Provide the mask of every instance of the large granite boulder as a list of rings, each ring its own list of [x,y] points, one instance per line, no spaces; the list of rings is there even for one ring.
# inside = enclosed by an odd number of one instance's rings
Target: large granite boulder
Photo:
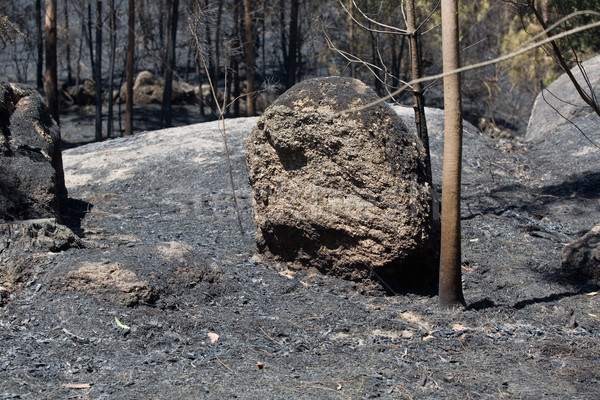
[[[43,218],[60,218],[61,206],[67,203],[67,195],[63,172],[59,127],[52,118],[44,101],[36,90],[28,86],[0,81],[0,223],[8,221]]]
[[[339,114],[341,112],[379,99],[373,91],[357,79],[330,77],[310,80],[298,84],[285,93],[267,109],[251,133],[247,143],[247,161],[250,168],[249,180],[254,190],[254,207],[258,249],[269,256],[310,266],[332,275],[369,284],[376,283],[395,290],[429,282],[434,276],[437,265],[432,236],[431,183],[426,180],[426,168],[423,144],[385,102],[360,111]]]
[[[580,171],[594,170],[600,153],[600,117],[582,99],[567,74],[563,74],[540,93],[535,101],[529,121],[525,138],[529,148],[536,152],[536,160],[548,170],[543,179],[550,182],[556,181],[556,169]],[[583,62],[582,67],[576,66],[570,71],[588,95],[594,90],[597,98],[600,88],[600,55]],[[585,76],[581,73],[585,70]]]

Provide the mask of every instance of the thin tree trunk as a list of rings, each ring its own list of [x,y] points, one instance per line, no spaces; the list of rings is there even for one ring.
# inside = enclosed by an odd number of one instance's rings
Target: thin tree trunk
[[[172,8],[170,22],[167,47],[167,66],[165,76],[165,83],[163,95],[162,113],[163,127],[170,127],[172,124],[172,90],[173,72],[176,66],[175,58],[176,54],[176,39],[178,19],[179,0],[171,0],[172,4]]]
[[[429,142],[424,107],[424,97],[421,83],[415,83],[413,86],[413,92],[415,119],[417,131],[420,138],[425,148],[426,154],[426,175],[428,183],[432,181]],[[421,70],[420,55],[418,39],[419,32],[417,32],[414,0],[407,0],[406,5],[407,29],[409,33],[409,42],[410,56],[412,80],[417,80],[421,78]]]
[[[199,104],[199,109],[201,117],[205,117],[205,108],[202,87],[202,79],[200,63],[200,55],[198,54],[199,50],[197,48],[194,54],[194,60],[198,84]]]
[[[207,23],[205,25],[206,55],[206,59],[208,64],[205,72],[210,75],[208,80],[214,84],[217,80],[215,73],[213,53],[211,33],[211,24]],[[208,96],[208,105],[211,110],[211,114],[216,114],[216,110],[218,107],[214,104],[215,100],[212,96]],[[210,0],[205,0],[205,7],[208,9],[210,6]],[[215,90],[217,89],[215,86]]]
[[[95,124],[95,141],[102,141],[102,67],[101,69],[102,61],[102,30],[103,26],[102,15],[102,0],[97,0],[96,5],[96,48],[95,71],[95,109],[96,113]]]
[[[66,41],[66,48],[67,74],[67,79],[68,85],[71,85],[73,81],[72,67],[71,56],[70,33],[69,18],[69,5],[68,0],[64,0],[64,8],[65,28],[65,32],[67,36]]]
[[[217,21],[215,31],[215,55],[214,72],[213,83],[217,89],[219,86],[220,72],[221,50],[220,44],[222,43],[221,37],[221,33],[223,0],[219,0],[217,11]],[[226,90],[226,88],[223,89]]]
[[[132,135],[133,131],[133,86],[134,64],[135,29],[135,0],[128,0],[128,35],[127,50],[126,83],[126,112],[125,135]]]
[[[36,10],[35,14],[37,31],[37,56],[36,73],[36,77],[37,89],[41,91],[44,87],[44,75],[43,71],[44,61],[44,46],[42,25],[41,0],[36,0]]]
[[[252,19],[252,4],[251,0],[245,0],[245,23],[246,45],[247,76],[247,94],[246,98],[247,112],[247,116],[255,116],[254,87],[254,45]]]
[[[282,68],[287,68],[288,62],[288,50],[286,33],[285,16],[285,0],[279,0],[279,6],[280,38],[280,43],[283,60]]]
[[[286,85],[288,89],[296,83],[297,63],[298,35],[299,4],[299,0],[291,0],[289,35],[289,43],[287,71],[287,76]]]
[[[235,117],[240,117],[240,101],[238,101],[241,93],[240,86],[240,58],[237,54],[233,56],[232,64],[232,68],[234,72],[233,84],[233,88],[232,92],[234,100],[233,108],[234,108],[233,112]],[[240,38],[244,29],[243,13],[242,10],[244,7],[242,0],[235,0],[234,11],[234,18],[235,28],[234,35],[239,38]],[[264,0],[263,2],[263,8],[264,6]]]
[[[46,0],[45,36],[46,46],[46,60],[45,83],[46,99],[51,115],[59,125],[60,123],[59,111],[58,90],[57,67],[57,22],[56,18],[57,14],[57,0]]]
[[[75,85],[77,89],[79,86],[81,75],[81,69],[83,54],[83,46],[85,34],[85,19],[83,15],[83,8],[80,14],[80,26],[81,30],[78,49],[77,65],[76,70]]]
[[[462,289],[461,274],[461,236],[460,213],[462,149],[462,122],[461,85],[460,74],[453,74],[443,77],[444,95],[444,113],[445,117],[443,175],[442,184],[441,248],[440,259],[439,300],[440,306],[448,308],[464,306],[465,302]],[[441,0],[442,19],[443,73],[449,72],[459,68],[459,37],[457,0]]]
[[[90,63],[92,70],[92,76],[95,77],[96,75],[94,68],[95,70],[95,64],[94,60],[95,60],[93,51],[92,28],[92,18],[91,7],[91,3],[92,2],[88,3],[88,25],[87,34],[88,44],[90,56]]]
[[[355,54],[354,31],[354,5],[353,0],[349,0],[348,8],[349,12],[349,30],[348,34],[349,40],[349,50],[350,54]],[[350,65],[350,73],[352,78],[356,78],[356,66],[353,61]]]
[[[114,0],[110,0],[109,5],[110,10],[109,25],[109,71],[108,94],[107,127],[106,126],[107,138],[111,138],[113,131],[113,118],[114,120],[113,112],[114,98],[113,94],[114,88],[114,77],[116,49],[116,13]]]

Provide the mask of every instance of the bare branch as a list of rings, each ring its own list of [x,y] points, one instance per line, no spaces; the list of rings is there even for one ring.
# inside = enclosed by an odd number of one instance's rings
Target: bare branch
[[[342,111],[338,114],[360,111],[388,100],[398,95],[408,88],[417,83],[437,80],[449,75],[460,73],[499,63],[526,53],[551,42],[593,28],[600,27],[600,21],[583,25],[547,38],[522,49],[494,59],[466,66],[444,73],[442,73],[410,81],[389,95],[382,98],[374,102],[355,108]],[[588,11],[589,14],[600,16],[600,12]]]
[[[358,7],[354,1],[352,1],[353,5],[360,13],[366,20],[376,25],[388,30],[382,30],[370,28],[360,21],[356,19],[352,13],[346,7],[341,0],[338,0],[341,6],[344,10],[351,18],[357,24],[364,29],[370,32],[378,33],[393,34],[398,34],[403,35],[407,34],[407,31],[402,29],[381,23],[369,17]]]

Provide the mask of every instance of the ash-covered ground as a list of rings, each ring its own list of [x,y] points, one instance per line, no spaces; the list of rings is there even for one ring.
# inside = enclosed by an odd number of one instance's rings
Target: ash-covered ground
[[[267,260],[255,253],[251,189],[248,185],[244,143],[257,118],[228,120],[226,124],[243,235],[237,222],[223,148],[222,133],[216,121],[69,148],[62,154],[71,204],[70,226],[81,238],[86,248],[40,254],[10,276],[3,270],[2,282],[15,282],[0,311],[0,399],[230,399],[541,399],[591,399],[600,398],[600,296],[597,285],[565,279],[561,274],[560,255],[565,245],[591,229],[600,219],[600,165],[566,161],[564,149],[542,147],[489,137],[468,124],[465,129],[462,216],[463,277],[468,310],[447,312],[438,308],[436,295],[402,293],[393,295],[363,290],[359,285]],[[441,133],[438,110],[428,110],[435,184],[441,183]],[[410,116],[412,109],[399,111]]]

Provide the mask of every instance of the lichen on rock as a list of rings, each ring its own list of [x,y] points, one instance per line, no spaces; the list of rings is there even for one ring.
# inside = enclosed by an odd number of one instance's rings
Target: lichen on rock
[[[422,144],[396,113],[384,102],[359,111],[346,111],[378,100],[377,95],[363,83],[355,79],[330,77],[305,81],[293,87],[268,108],[253,130],[247,142],[247,161],[250,168],[249,180],[254,190],[254,210],[258,231],[256,239],[259,251],[278,259],[297,262],[336,276],[369,284],[377,282],[387,289],[428,283],[434,274],[436,261],[432,235],[431,183],[426,180],[425,151]]]

